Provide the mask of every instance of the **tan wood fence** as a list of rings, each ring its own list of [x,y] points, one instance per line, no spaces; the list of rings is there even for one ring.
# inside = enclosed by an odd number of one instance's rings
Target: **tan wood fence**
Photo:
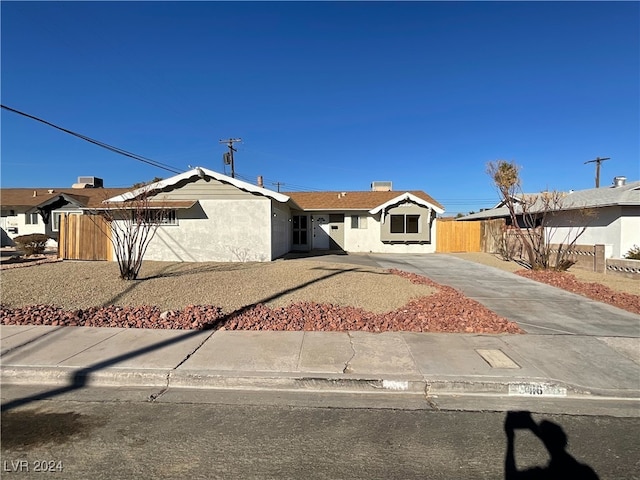
[[[113,254],[111,238],[111,230],[108,222],[102,217],[98,215],[88,215],[66,214],[61,216],[59,229],[58,252],[58,257],[71,260],[113,260]]]
[[[436,251],[440,253],[481,252],[482,231],[481,222],[462,222],[438,219],[436,226]]]

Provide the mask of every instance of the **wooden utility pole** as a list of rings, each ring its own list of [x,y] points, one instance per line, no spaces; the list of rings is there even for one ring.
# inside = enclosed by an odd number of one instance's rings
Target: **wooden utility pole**
[[[235,174],[234,157],[233,153],[237,151],[233,146],[234,143],[242,142],[241,138],[234,139],[230,138],[226,140],[220,140],[219,143],[226,143],[230,151],[223,154],[223,160],[225,165],[231,165],[231,177],[235,179]]]
[[[277,191],[280,192],[280,186],[284,186],[285,184],[286,183],[278,182],[272,182],[272,185],[276,185],[277,187]]]
[[[583,163],[585,164],[592,163],[596,162],[596,168],[595,187],[599,189],[600,177],[600,165],[602,161],[609,160],[610,158],[611,157],[606,157],[602,158],[598,157],[596,159],[589,161]]]

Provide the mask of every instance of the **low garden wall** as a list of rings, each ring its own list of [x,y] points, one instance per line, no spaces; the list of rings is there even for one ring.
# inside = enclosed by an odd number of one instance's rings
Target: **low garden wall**
[[[576,262],[574,266],[580,268],[591,271],[630,278],[640,279],[640,260],[606,258],[606,252],[605,245],[600,244],[598,245],[576,245],[571,248],[568,254],[567,258]],[[551,245],[551,250],[552,254],[557,253],[557,245]]]

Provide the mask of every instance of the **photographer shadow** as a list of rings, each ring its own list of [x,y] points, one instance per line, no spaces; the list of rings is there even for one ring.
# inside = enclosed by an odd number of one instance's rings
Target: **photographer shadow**
[[[507,438],[507,449],[504,468],[505,480],[564,479],[598,480],[599,478],[595,471],[588,465],[580,463],[566,451],[568,440],[567,436],[560,425],[546,420],[536,423],[528,411],[509,411],[506,417],[504,427]],[[549,454],[550,459],[546,467],[538,466],[522,470],[517,470],[515,458],[515,433],[516,429],[529,430],[543,443]]]

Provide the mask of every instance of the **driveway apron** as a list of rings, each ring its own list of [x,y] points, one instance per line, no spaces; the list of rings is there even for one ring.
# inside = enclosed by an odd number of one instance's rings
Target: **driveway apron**
[[[477,301],[496,313],[516,323],[528,333],[545,334],[583,335],[609,337],[640,337],[640,316],[605,304],[492,267],[479,264],[444,254],[369,254],[370,258],[383,268],[395,268],[425,276],[437,283],[455,288],[468,297]]]

